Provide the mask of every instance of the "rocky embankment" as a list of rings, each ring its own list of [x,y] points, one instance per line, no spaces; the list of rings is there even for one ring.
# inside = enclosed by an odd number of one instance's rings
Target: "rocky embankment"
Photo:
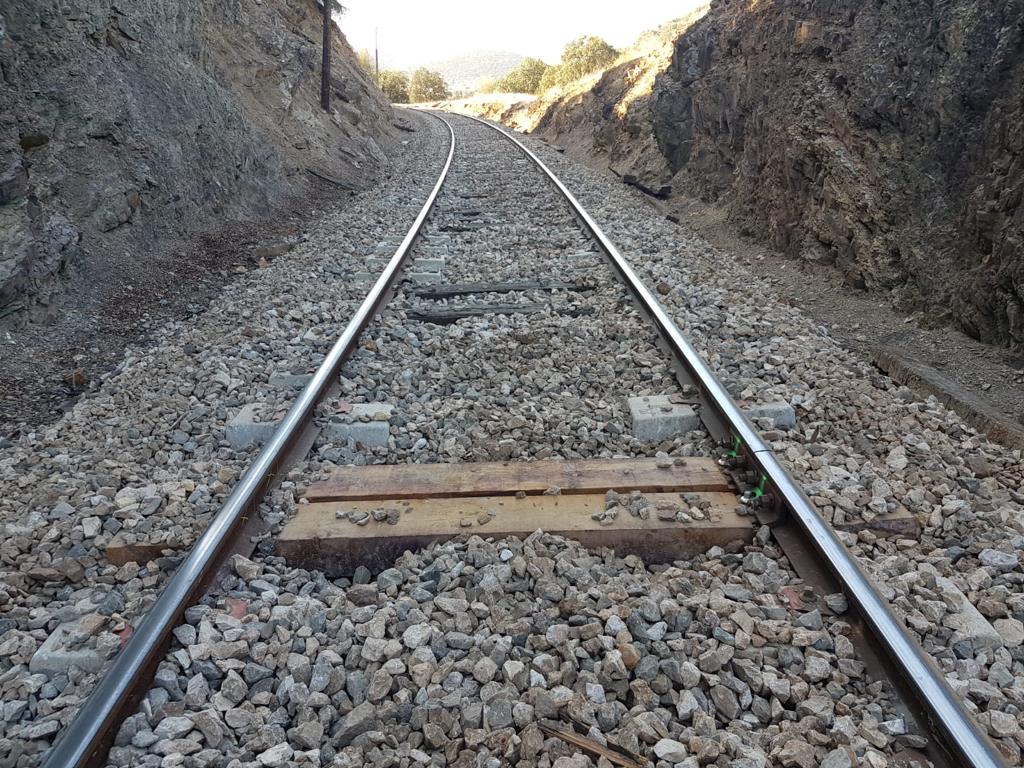
[[[592,768],[600,759],[579,753],[541,726],[580,727],[592,744],[616,744],[658,767],[724,765],[736,768],[903,765],[920,737],[855,655],[843,599],[807,591],[763,527],[752,541],[659,567],[540,533],[521,541],[500,539],[480,521],[461,539],[403,555],[378,574],[360,568],[344,579],[291,566],[273,554],[272,534],[205,599],[189,608],[138,712],[125,720],[107,764],[117,766],[454,766]],[[392,176],[309,226],[308,238],[285,258],[245,275],[194,318],[166,326],[147,347],[130,348],[120,367],[50,427],[20,435],[0,458],[0,765],[37,767],[94,685],[98,674],[180,561],[172,550],[145,563],[116,564],[111,557],[114,536],[172,533],[179,544],[189,541],[220,507],[257,448],[232,446],[227,423],[247,403],[281,414],[295,395],[279,381],[314,368],[363,296],[370,254],[400,238],[431,186],[447,147],[447,129],[427,115],[410,115],[409,143],[394,154]],[[819,323],[781,300],[771,285],[684,227],[671,227],[635,192],[535,141],[526,141],[575,193],[741,404],[787,401],[796,416],[792,426],[762,432],[830,524],[862,524],[889,513],[913,516],[920,533],[892,538],[864,529],[839,533],[1012,765],[1020,765],[1024,741],[1019,702],[1024,700],[1024,506],[1022,453],[988,442],[935,400],[921,401],[837,343]],[[608,277],[591,290],[547,298],[540,313],[489,314],[447,325],[414,320],[427,302],[406,282],[372,324],[343,371],[341,400],[324,402],[322,437],[259,509],[272,533],[298,508],[307,483],[346,463],[668,454],[674,462],[707,451],[697,430],[654,444],[641,444],[617,401],[646,387],[660,392],[676,385],[627,306],[610,300],[621,287]],[[579,241],[551,190],[508,144],[455,118],[460,151],[413,262],[445,243],[441,283],[568,276],[593,279],[604,266]],[[377,399],[394,404],[386,445],[371,448],[330,437],[329,422],[358,402]]]
[[[77,0],[49,6],[17,0],[0,6],[0,360],[0,440],[53,419],[122,357],[123,350],[170,320],[193,314],[242,272],[260,266],[302,240],[308,219],[319,209],[329,209],[386,174],[399,134],[393,125],[401,120],[361,69],[340,32],[333,47],[331,113],[319,107],[322,16],[316,1],[114,3],[109,0]]]
[[[353,187],[373,179],[386,160],[381,147],[391,132],[392,109],[356,64],[354,53],[339,33],[333,51],[333,111],[328,115],[318,109],[321,10],[314,0],[250,3],[213,1],[116,3],[111,0],[81,0],[52,4],[13,0],[0,8],[0,323],[10,326],[61,314],[59,298],[70,282],[73,300],[64,303],[82,314],[82,322],[160,283],[177,282],[176,272],[189,270],[180,253],[183,236],[267,211],[307,185],[309,167]]]
[[[806,0],[797,3],[715,0],[708,13],[676,37],[667,64],[656,57],[626,62],[608,71],[584,91],[513,110],[505,120],[527,124],[567,148],[601,158],[620,174],[631,174],[652,190],[669,183],[676,192],[724,205],[740,230],[791,256],[835,266],[849,285],[890,294],[899,307],[953,322],[976,339],[1017,347],[1024,344],[1024,209],[1021,204],[1024,175],[1024,1],[935,5],[911,0],[883,3]]]

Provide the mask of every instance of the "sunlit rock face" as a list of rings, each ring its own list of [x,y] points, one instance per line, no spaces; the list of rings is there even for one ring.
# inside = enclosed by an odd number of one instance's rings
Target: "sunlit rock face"
[[[675,38],[668,63],[628,62],[607,72],[583,93],[571,94],[549,106],[535,122],[545,135],[600,157],[621,173],[634,174],[651,189],[670,181],[676,191],[723,204],[738,227],[787,254],[835,265],[849,284],[886,293],[903,308],[927,310],[940,319],[949,318],[983,341],[1024,346],[1024,216],[1021,205],[1024,171],[1024,2],[935,4],[909,0],[882,3],[828,0],[733,2],[719,2]],[[651,92],[637,94],[636,83],[645,81],[655,71]]]
[[[226,3],[219,0],[194,0],[127,3],[110,0],[74,0],[58,3],[11,0],[0,7],[0,323],[15,323],[59,312],[59,297],[67,279],[99,306],[114,299],[118,285],[145,282],[159,266],[188,267],[180,253],[157,259],[157,246],[232,219],[259,215],[303,187],[309,166],[355,187],[374,179],[385,160],[381,147],[390,134],[391,108],[355,63],[355,56],[339,34],[334,48],[333,113],[318,110],[321,12],[314,0],[266,0],[261,3]]]

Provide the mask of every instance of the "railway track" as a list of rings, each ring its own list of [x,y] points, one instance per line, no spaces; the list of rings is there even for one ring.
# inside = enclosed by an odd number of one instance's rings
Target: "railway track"
[[[503,408],[541,435],[559,434],[567,420],[565,409],[606,411],[609,423],[622,416],[609,404],[621,396],[673,390],[678,399],[691,399],[701,422],[691,441],[692,454],[721,458],[746,509],[770,529],[792,567],[821,596],[843,592],[857,652],[873,676],[893,683],[912,736],[901,743],[900,760],[929,760],[935,765],[984,767],[1004,765],[1002,757],[964,709],[931,660],[908,635],[893,612],[730,395],[622,255],[562,183],[530,150],[500,129],[467,117],[451,118],[463,142],[449,126],[451,145],[440,175],[411,228],[369,283],[366,297],[240,481],[46,759],[52,768],[101,764],[121,727],[147,693],[186,608],[196,604],[236,551],[252,554],[247,543],[258,530],[257,508],[269,489],[338,421],[345,425],[352,392],[340,378],[352,383],[361,399],[381,391],[400,399],[402,375],[431,377],[431,358],[444,354],[461,379],[448,383],[447,398],[472,397],[474,389],[495,388]],[[403,430],[422,435],[437,421],[439,436],[422,447],[411,437],[395,449],[401,459],[543,459],[558,454],[547,439],[524,439],[503,454],[499,430],[488,432],[487,423],[502,416],[497,410],[481,414],[469,439],[460,439],[457,415],[437,403],[407,417]],[[501,181],[472,178],[472,167],[459,168],[458,153],[490,155],[497,140],[509,142],[503,172],[535,177],[563,206],[534,206],[547,234],[547,251],[503,228],[517,202],[499,200]],[[582,398],[554,397],[542,376],[530,394],[502,389],[502,340],[526,334],[560,345],[541,356],[580,360],[561,380]],[[447,347],[408,341],[408,323],[440,325],[483,317],[505,318],[507,336],[495,339],[475,326],[448,338]],[[479,232],[505,239],[500,253],[483,248],[439,260],[444,244]],[[359,351],[369,327],[371,339],[406,340],[408,356],[368,359]],[[642,456],[636,444],[612,432],[598,448],[606,454]],[[560,445],[564,451],[594,451],[590,434],[567,436]],[[350,446],[328,445],[320,450],[339,464],[352,458]],[[443,280],[435,286],[432,262],[443,261]],[[615,306],[616,326],[608,333],[606,308]],[[548,262],[553,273],[538,281],[537,270]],[[487,214],[494,205],[507,207],[504,216]],[[489,445],[483,457],[472,452],[481,442]],[[604,279],[610,266],[619,280]],[[566,205],[576,219],[566,222]],[[546,400],[540,414],[532,405]],[[478,530],[486,536],[498,526]],[[597,519],[587,528],[601,530]],[[447,186],[457,191],[445,199]]]

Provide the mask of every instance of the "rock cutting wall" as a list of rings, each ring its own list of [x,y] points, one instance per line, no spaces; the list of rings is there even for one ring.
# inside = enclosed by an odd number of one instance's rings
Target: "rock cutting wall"
[[[358,67],[351,50],[339,33],[334,52],[332,114],[318,110],[321,15],[315,0],[150,0],[138,3],[90,0],[43,3],[33,0],[11,0],[0,7],[0,323],[10,324],[55,313],[69,273],[84,303],[109,301],[122,289],[143,289],[148,280],[168,279],[189,266],[181,254],[160,246],[224,221],[257,215],[304,187],[310,167],[355,187],[371,180],[386,161],[381,148],[390,135],[391,108]]]
[[[608,71],[591,91],[549,105],[537,128],[557,141],[590,141],[590,149],[622,173],[633,173],[652,188],[671,181],[676,190],[725,204],[739,228],[791,255],[835,265],[851,285],[889,293],[902,308],[928,310],[985,342],[1024,346],[1024,214],[1021,206],[1024,166],[1024,1],[1006,3],[849,0],[716,0],[707,15],[677,37],[670,65],[657,74],[652,92],[621,107],[641,61]]]

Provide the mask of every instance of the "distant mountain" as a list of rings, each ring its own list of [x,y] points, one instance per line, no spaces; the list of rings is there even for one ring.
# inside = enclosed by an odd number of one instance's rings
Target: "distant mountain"
[[[500,77],[516,67],[525,58],[520,54],[504,51],[478,50],[424,64],[426,68],[441,74],[452,91],[473,90],[481,79]]]

